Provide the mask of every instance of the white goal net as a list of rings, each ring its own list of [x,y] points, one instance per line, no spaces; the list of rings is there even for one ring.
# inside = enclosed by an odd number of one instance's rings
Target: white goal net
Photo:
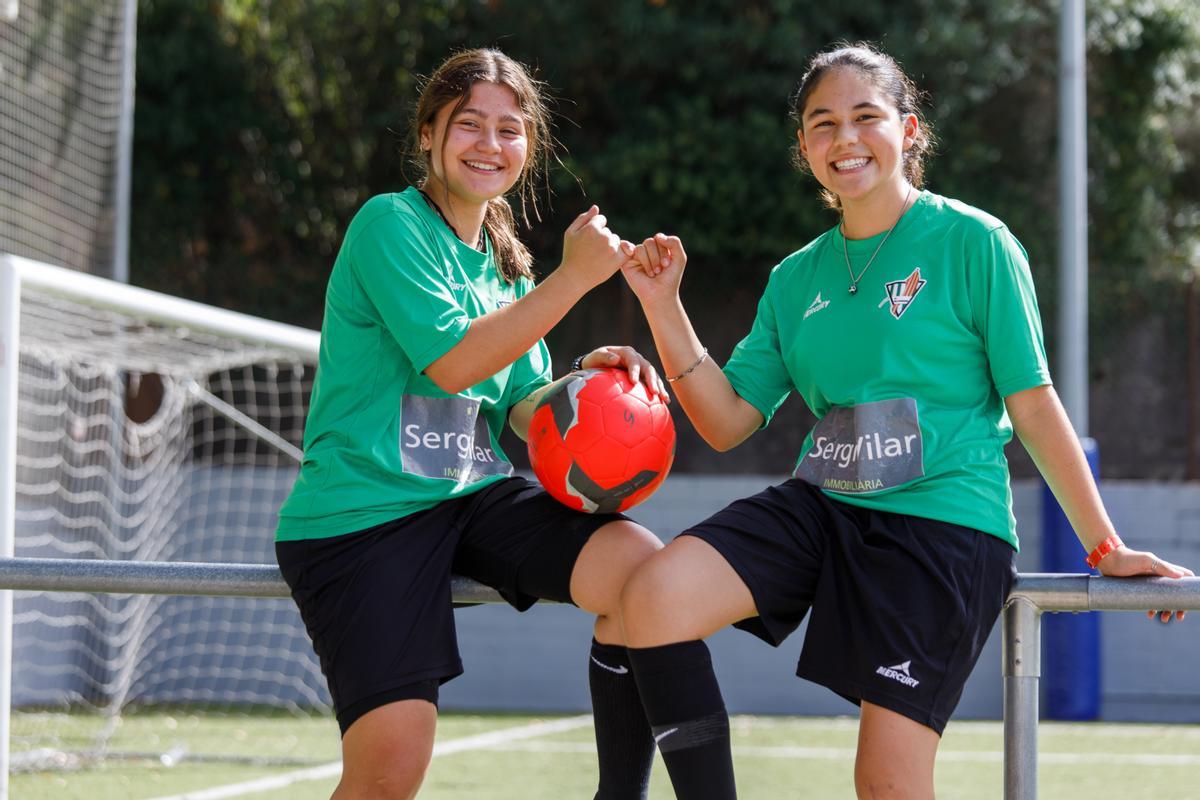
[[[225,312],[11,257],[0,260],[20,282],[13,529],[15,556],[144,561],[274,563],[273,534],[277,510],[296,473],[305,412],[315,364],[317,334]],[[110,738],[127,709],[149,706],[182,706],[226,713],[245,713],[266,708],[308,715],[329,712],[324,682],[292,602],[285,599],[25,592],[14,593],[11,767],[37,769],[49,758],[89,759],[112,753]],[[91,714],[104,720],[86,742],[57,741],[49,726],[29,724],[39,714]],[[190,748],[186,741],[171,741],[163,749]]]
[[[133,0],[93,0],[65,2],[0,0],[0,251],[45,261],[94,274],[112,276],[124,259],[128,185],[134,10]]]

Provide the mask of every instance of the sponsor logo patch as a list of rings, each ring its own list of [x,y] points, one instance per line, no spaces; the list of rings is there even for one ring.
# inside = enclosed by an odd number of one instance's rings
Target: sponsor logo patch
[[[838,406],[829,410],[813,429],[811,448],[802,456],[793,475],[828,491],[851,494],[873,492],[898,486],[923,476],[923,447],[915,400],[911,398],[898,398],[851,406]]]
[[[510,475],[513,471],[512,465],[493,450],[487,420],[480,412],[480,401],[463,397],[436,397],[405,395],[402,400],[400,440],[399,445],[404,472],[426,477],[452,480],[459,484],[469,484],[495,474]]]

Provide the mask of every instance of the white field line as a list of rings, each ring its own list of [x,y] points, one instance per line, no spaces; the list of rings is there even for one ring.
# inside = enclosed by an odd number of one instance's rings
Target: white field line
[[[433,757],[443,756],[470,750],[489,748],[520,740],[568,731],[592,724],[592,718],[590,714],[496,730],[434,744]],[[297,783],[340,776],[342,766],[340,761],[275,776],[157,798],[153,800],[221,800],[276,789],[284,788]]]
[[[1082,764],[1111,764],[1149,766],[1200,766],[1200,755],[1182,754],[1127,754],[1044,752],[1038,754],[1039,764],[1077,765]],[[805,747],[801,746],[733,746],[733,755],[747,757],[853,761],[856,751],[852,748]],[[583,753],[595,752],[595,745],[585,742],[519,742],[497,744],[488,748],[493,751]],[[1003,753],[996,751],[968,751],[940,750],[937,761],[976,763],[1002,763]]]

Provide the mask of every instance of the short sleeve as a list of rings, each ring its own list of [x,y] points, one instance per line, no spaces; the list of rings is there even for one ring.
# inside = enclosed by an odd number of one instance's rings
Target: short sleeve
[[[362,290],[378,312],[384,324],[419,372],[452,348],[465,334],[470,322],[469,316],[453,294],[446,276],[447,266],[428,232],[417,219],[398,213],[386,213],[370,221],[350,244],[351,264]]]
[[[778,272],[777,267],[759,303],[755,319],[749,334],[739,342],[723,370],[737,394],[762,414],[764,428],[794,388],[793,380],[783,359],[773,298],[773,282]]]
[[[540,340],[514,363],[510,377],[511,385],[510,406],[520,401],[537,389],[552,381],[552,368],[549,352],[544,340]]]
[[[537,389],[551,382],[553,378],[552,365],[548,348],[543,340],[539,340],[523,355],[514,362],[510,375],[510,406],[520,401]],[[516,295],[519,300],[533,288],[533,281],[527,278],[521,278],[518,283]]]
[[[1002,398],[1026,389],[1051,383],[1044,347],[1042,326],[1031,273],[1025,250],[1006,227],[1000,226],[982,236],[970,257],[970,291],[972,314],[983,339],[993,383]]]

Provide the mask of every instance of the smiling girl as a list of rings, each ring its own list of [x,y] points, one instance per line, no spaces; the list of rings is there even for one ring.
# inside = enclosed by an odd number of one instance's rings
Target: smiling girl
[[[1107,575],[1182,577],[1192,572],[1122,545],[1099,497],[1077,440],[1051,384],[1026,252],[1003,222],[980,210],[922,189],[923,160],[933,141],[912,85],[893,58],[862,44],[823,52],[813,59],[796,92],[797,161],[819,181],[828,204],[841,213],[839,223],[773,269],[751,330],[722,370],[709,359],[678,298],[686,256],[678,238],[659,235],[643,243],[625,277],[639,297],[676,396],[701,435],[717,450],[731,449],[768,423],[790,392],[798,391],[817,418],[789,481],[737,502],[693,527],[640,567],[625,589],[622,603],[630,657],[644,704],[679,799],[735,797],[727,717],[703,638],[732,623],[777,646],[808,617],[808,629],[796,672],[861,706],[854,785],[860,798],[933,798],[937,744],[1012,585],[1017,542],[1004,448],[1015,429],[1065,509],[1092,565]]]
[[[492,49],[455,54],[439,67],[422,90],[412,130],[413,155],[424,177],[419,186],[369,199],[350,224],[329,279],[318,370],[305,432],[305,453],[299,476],[280,513],[275,552],[326,675],[342,737],[343,771],[335,799],[415,797],[432,755],[439,685],[462,673],[451,605],[451,573],[468,576],[496,589],[512,606],[524,611],[540,598],[572,603],[597,615],[589,672],[601,773],[598,798],[640,799],[646,791],[654,747],[628,664],[617,617],[620,588],[635,566],[662,546],[652,534],[620,515],[584,514],[569,510],[513,471],[497,440],[505,423],[524,439],[536,403],[551,384],[550,357],[542,338],[584,294],[617,271],[633,248],[609,231],[595,206],[582,214],[565,231],[562,264],[535,287],[529,252],[519,239],[506,194],[515,188],[523,210],[534,203],[533,188],[548,160],[552,140],[540,90],[521,65]],[[666,395],[654,368],[630,347],[601,347],[576,362],[583,367],[622,366],[654,394]]]

